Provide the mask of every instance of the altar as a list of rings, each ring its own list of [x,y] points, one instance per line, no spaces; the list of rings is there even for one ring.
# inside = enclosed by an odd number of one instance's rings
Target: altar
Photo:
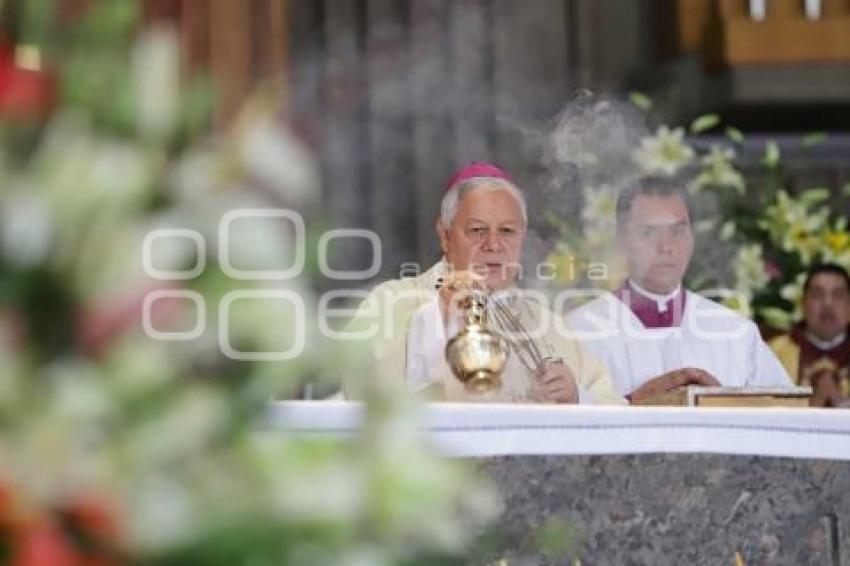
[[[421,408],[421,431],[440,452],[450,457],[472,459],[485,477],[497,483],[506,507],[491,535],[494,556],[515,564],[567,563],[600,564],[737,564],[847,564],[850,541],[850,422],[847,411],[785,408],[707,408],[436,404]],[[364,415],[362,405],[342,402],[278,402],[270,408],[266,425],[270,430],[305,435],[342,438],[356,434]],[[540,551],[540,533],[554,531],[566,550],[560,555]]]

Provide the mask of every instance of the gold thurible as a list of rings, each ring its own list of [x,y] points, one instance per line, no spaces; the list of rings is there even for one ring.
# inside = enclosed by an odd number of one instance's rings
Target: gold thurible
[[[446,344],[445,355],[448,363],[457,379],[463,383],[467,391],[473,394],[483,394],[501,388],[501,374],[506,364],[510,350],[507,340],[501,335],[488,327],[487,307],[488,295],[483,291],[474,287],[468,291],[459,303],[463,310],[464,328]]]

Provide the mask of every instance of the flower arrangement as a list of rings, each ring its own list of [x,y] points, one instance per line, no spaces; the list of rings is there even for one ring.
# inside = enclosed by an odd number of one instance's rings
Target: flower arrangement
[[[257,95],[230,131],[208,134],[207,120],[214,92],[206,80],[179,77],[177,39],[170,28],[138,28],[137,1],[95,0],[73,15],[61,14],[58,1],[31,0],[15,3],[20,35],[8,44],[40,53],[42,69],[23,72],[17,56],[0,61],[0,97],[0,384],[0,551],[3,561],[24,566],[97,564],[396,563],[458,555],[472,537],[469,526],[493,514],[494,496],[457,463],[436,458],[418,438],[415,414],[403,391],[371,389],[363,435],[347,443],[265,432],[259,427],[268,399],[294,391],[305,376],[338,376],[357,369],[359,356],[321,340],[312,313],[302,313],[305,346],[300,356],[260,359],[223,353],[221,335],[236,353],[275,352],[295,341],[297,305],[283,301],[232,301],[224,316],[223,306],[234,293],[301,297],[307,311],[315,304],[309,274],[274,280],[232,276],[291,265],[297,255],[294,231],[257,217],[221,239],[222,219],[235,210],[283,210],[309,220],[318,181],[309,151],[290,132],[273,96]],[[224,246],[232,265],[222,265]]]
[[[801,317],[802,288],[806,271],[811,265],[821,262],[834,262],[850,270],[850,234],[847,230],[846,218],[837,215],[825,203],[832,193],[825,189],[807,189],[793,198],[783,189],[777,190],[771,198],[762,200],[764,208],[750,216],[741,215],[727,224],[725,237],[741,244],[733,262],[736,278],[736,290],[749,299],[752,311],[770,327],[786,330]]]
[[[793,191],[786,184],[782,169],[780,146],[773,140],[766,141],[761,162],[763,182],[756,182],[742,174],[738,153],[745,141],[744,133],[727,126],[724,137],[712,136],[712,142],[703,141],[701,134],[720,127],[720,118],[715,115],[704,115],[694,120],[687,129],[661,125],[653,132],[635,127],[640,133],[622,148],[631,167],[618,169],[616,178],[583,186],[580,218],[577,227],[553,216],[549,219],[559,229],[560,237],[547,261],[557,266],[558,283],[583,285],[611,290],[622,282],[625,276],[622,258],[616,253],[615,224],[616,184],[643,174],[677,176],[689,179],[688,188],[697,203],[712,203],[712,214],[702,216],[693,223],[698,245],[703,241],[726,250],[723,265],[706,267],[696,258],[689,273],[690,286],[697,289],[724,287],[735,291],[739,299],[729,299],[729,305],[777,330],[787,330],[801,315],[802,285],[806,269],[816,262],[834,262],[850,269],[850,235],[845,218],[830,207],[827,201],[850,194],[850,186],[837,191],[819,187]],[[607,267],[603,277],[589,277],[590,270],[579,271],[564,269],[577,262],[598,263]],[[651,109],[652,101],[635,92],[631,97],[631,105],[645,112]],[[813,146],[824,140],[824,134],[811,134],[800,141],[805,146]],[[584,158],[585,162],[596,164],[594,159]]]

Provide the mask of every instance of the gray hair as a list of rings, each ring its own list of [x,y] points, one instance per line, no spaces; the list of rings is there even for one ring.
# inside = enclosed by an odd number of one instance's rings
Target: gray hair
[[[492,191],[504,190],[513,196],[519,205],[524,224],[528,225],[526,201],[523,193],[512,183],[502,178],[490,177],[475,177],[452,186],[444,195],[441,201],[440,221],[443,227],[447,229],[451,227],[462,199],[469,193],[479,188],[483,188]]]

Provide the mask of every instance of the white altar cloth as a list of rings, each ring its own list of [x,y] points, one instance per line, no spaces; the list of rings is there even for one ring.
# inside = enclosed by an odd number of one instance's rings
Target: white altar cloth
[[[711,453],[850,460],[850,409],[637,407],[432,403],[421,407],[419,416],[423,433],[445,455],[459,457],[480,457],[514,455],[584,455],[662,453]],[[279,401],[271,404],[264,428],[305,435],[344,437],[356,434],[364,415],[364,407],[358,403],[338,401]]]

